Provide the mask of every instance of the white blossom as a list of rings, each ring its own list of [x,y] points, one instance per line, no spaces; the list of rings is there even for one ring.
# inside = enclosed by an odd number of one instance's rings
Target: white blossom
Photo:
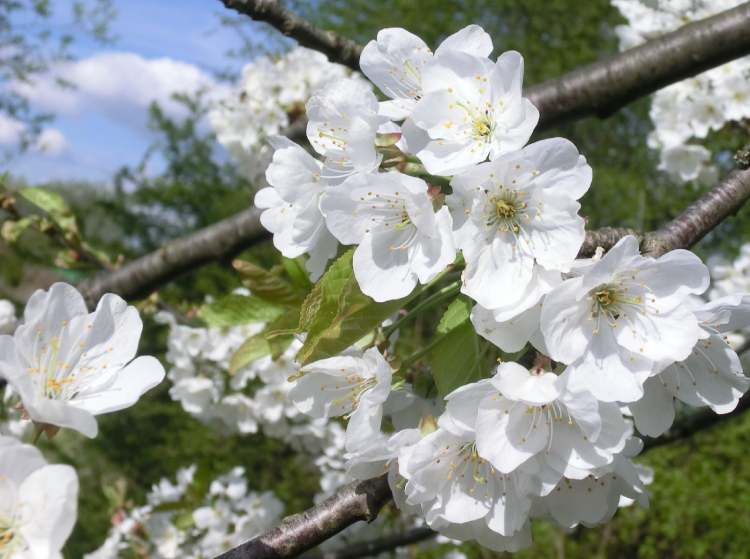
[[[55,559],[61,557],[60,551],[71,532],[75,523],[77,513],[78,479],[74,469],[66,465],[47,465],[41,454],[35,447],[21,443],[14,438],[0,437],[0,557],[26,559]]]
[[[337,246],[336,240],[328,231],[319,208],[320,197],[326,185],[321,176],[322,164],[311,156],[302,148],[284,137],[272,137],[271,142],[275,149],[273,159],[266,172],[266,179],[270,186],[259,191],[255,197],[255,205],[264,210],[260,217],[261,224],[273,234],[274,246],[286,257],[293,258],[306,254],[310,255],[306,266],[316,280],[323,273],[326,262],[335,255]]]
[[[572,143],[560,137],[532,143],[519,151],[505,155],[491,162],[481,164],[451,180],[454,193],[445,200],[453,211],[456,242],[464,254],[466,268],[463,274],[462,291],[486,308],[494,310],[497,321],[504,321],[530,308],[560,280],[560,273],[569,271],[584,239],[584,221],[578,214],[580,206],[577,201],[590,187],[592,170]]]
[[[88,313],[84,300],[78,291],[70,285],[56,282],[48,291],[37,290],[27,302],[22,323],[12,336],[0,336],[0,374],[5,377],[19,395],[26,414],[36,423],[74,429],[91,438],[97,434],[96,415],[115,411],[134,405],[143,393],[161,382],[165,374],[162,366],[153,356],[135,357],[142,327],[138,311],[116,295],[108,294],[102,297],[94,313]]]
[[[424,65],[433,59],[433,53],[421,38],[401,28],[385,28],[378,32],[377,39],[369,42],[364,48],[360,57],[360,66],[364,74],[391,100],[380,103],[380,113],[395,120],[401,120],[408,117],[423,94],[422,85],[422,72]],[[446,38],[436,50],[434,56],[450,51],[458,51],[482,57],[489,56],[493,48],[491,37],[478,25],[470,25]]]
[[[589,390],[600,400],[630,402],[640,399],[643,394],[643,383],[654,371],[656,364],[680,361],[688,356],[698,340],[704,336],[696,318],[683,304],[690,295],[696,295],[705,291],[709,280],[707,268],[694,254],[684,250],[674,250],[657,259],[639,254],[638,241],[632,236],[626,236],[599,260],[580,270],[581,275],[566,280],[545,297],[541,315],[541,327],[546,347],[552,359],[571,365],[568,369],[571,384]]]
[[[390,392],[393,370],[376,348],[370,348],[359,356],[345,355],[319,360],[302,367],[300,374],[289,394],[290,398],[302,412],[316,418],[326,418],[344,416],[349,418],[346,434],[346,447],[348,451],[354,451],[369,443],[368,439],[379,432],[383,413],[382,407]]]
[[[348,78],[328,84],[313,95],[307,103],[307,136],[314,150],[325,158],[321,174],[322,178],[333,183],[339,183],[355,173],[372,173],[379,167],[382,157],[375,149],[375,140],[378,128],[385,119],[378,115],[378,102],[370,87],[359,80]]]
[[[477,452],[501,473],[509,474],[535,457],[544,470],[541,474],[545,483],[556,482],[562,477],[582,479],[597,469],[611,464],[618,453],[622,451],[630,431],[616,405],[599,402],[588,392],[570,389],[567,385],[567,377],[537,369],[530,371],[515,363],[509,362],[498,366],[496,374],[490,379],[462,386],[447,396],[447,413],[441,419],[441,425],[456,432],[473,428],[476,433]]]
[[[449,211],[444,207],[435,212],[424,180],[397,172],[388,172],[364,176],[354,176],[341,186],[329,189],[322,198],[321,205],[329,230],[342,244],[357,244],[353,259],[354,274],[362,291],[378,302],[402,298],[409,294],[418,283],[427,283],[450,264],[456,258],[452,235],[452,223]]]
[[[750,380],[744,373],[738,356],[723,337],[726,333],[750,326],[750,295],[738,294],[707,302],[693,311],[704,334],[704,338],[698,340],[690,355],[683,361],[671,364],[658,374],[649,378],[644,385],[644,398],[629,405],[637,428],[641,433],[654,437],[661,435],[671,426],[675,416],[674,401],[679,400],[688,405],[697,407],[708,406],[716,413],[725,414],[735,409],[740,399],[750,385]]]
[[[423,96],[414,109],[411,118],[416,125],[428,133],[430,140],[417,154],[429,173],[439,175],[451,175],[487,159],[493,159],[518,149],[525,145],[538,121],[539,113],[530,101],[522,97],[523,59],[519,53],[512,51],[502,54],[495,63],[484,57],[451,50],[436,57],[421,70]]]

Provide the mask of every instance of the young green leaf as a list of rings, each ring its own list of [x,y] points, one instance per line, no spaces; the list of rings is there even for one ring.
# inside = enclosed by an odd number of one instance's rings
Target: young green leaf
[[[198,314],[209,326],[218,327],[224,327],[252,323],[273,321],[285,312],[284,307],[256,297],[236,294],[229,294],[203,306]]]

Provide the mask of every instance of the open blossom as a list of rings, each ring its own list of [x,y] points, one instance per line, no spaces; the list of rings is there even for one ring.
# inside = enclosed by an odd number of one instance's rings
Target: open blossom
[[[420,179],[397,172],[388,172],[370,175],[352,177],[342,186],[329,189],[323,197],[320,204],[330,231],[342,244],[358,244],[353,259],[353,269],[361,290],[378,302],[401,298],[409,294],[419,282],[424,284],[432,279],[455,259],[455,251],[452,235],[452,222],[448,208],[443,207],[436,213],[428,193],[427,184]]]
[[[39,450],[9,437],[0,437],[0,558],[55,559],[63,556],[59,553],[74,527],[77,512],[78,480],[75,470],[68,465],[47,465]]]
[[[684,304],[689,296],[699,294],[706,290],[709,282],[708,270],[698,257],[686,250],[674,250],[658,258],[641,256],[636,237],[626,236],[599,260],[581,271],[581,275],[566,280],[546,296],[541,313],[541,327],[549,357],[572,366],[568,368],[571,384],[590,390],[601,401],[634,402],[643,396],[643,383],[654,371],[657,364],[666,364],[684,360],[692,351],[697,341],[706,336],[694,314]]]
[[[572,143],[562,138],[554,138],[530,144],[521,150],[479,165],[451,180],[454,193],[445,200],[453,214],[456,243],[463,252],[466,263],[461,290],[484,307],[494,310],[497,321],[505,321],[536,304],[542,296],[559,282],[561,273],[569,270],[585,237],[583,220],[578,214],[580,206],[577,201],[589,188],[592,176],[591,168]]]
[[[539,119],[539,112],[528,99],[522,97],[523,59],[519,53],[512,51],[502,54],[495,64],[485,57],[452,50],[440,55],[424,67],[421,73],[423,96],[414,109],[412,120],[420,128],[426,131],[430,140],[417,154],[429,173],[439,175],[451,175],[487,159],[494,159],[503,154],[518,150],[526,144]]]
[[[88,313],[84,300],[75,287],[57,282],[47,291],[39,290],[29,299],[24,312],[23,321],[13,336],[0,336],[0,375],[4,376],[20,396],[25,413],[38,424],[74,429],[89,437],[97,436],[97,424],[95,415],[116,411],[133,405],[143,393],[161,382],[166,373],[158,360],[151,356],[135,357],[142,328],[142,323],[137,311],[118,296],[111,294],[104,295],[93,313]]]
[[[612,464],[597,470],[583,479],[573,479],[563,478],[556,487],[538,501],[537,513],[542,510],[558,524],[566,528],[572,528],[579,524],[591,526],[608,521],[621,506],[627,506],[636,500],[641,506],[648,507],[649,495],[645,488],[654,476],[650,469],[635,464],[629,459],[641,452],[643,444],[639,438],[630,438],[622,453],[616,456]]]
[[[369,42],[364,48],[360,57],[360,66],[364,74],[391,100],[380,103],[380,113],[395,120],[401,120],[408,117],[423,94],[422,87],[422,72],[424,65],[433,59],[433,53],[421,38],[401,28],[387,28],[379,31],[376,39]],[[450,51],[458,51],[482,57],[489,56],[493,48],[491,37],[478,25],[469,25],[446,38],[436,50],[434,56]]]
[[[321,173],[323,178],[331,182],[341,182],[354,173],[369,173],[378,169],[382,158],[375,148],[375,140],[378,126],[386,120],[378,115],[378,100],[367,84],[352,78],[347,78],[330,83],[317,92],[307,103],[307,136],[314,150],[325,158]]]
[[[644,385],[644,398],[629,405],[638,430],[644,434],[654,437],[661,435],[671,426],[675,416],[674,401],[679,400],[688,405],[698,407],[708,406],[715,412],[721,414],[728,413],[735,409],[740,399],[750,386],[750,379],[744,374],[739,357],[726,341],[724,335],[734,330],[745,328],[750,324],[750,296],[743,294],[729,295],[704,304],[693,311],[705,336],[699,339],[689,356],[683,361],[671,364],[658,374],[649,378]]]
[[[369,443],[371,438],[380,432],[384,404],[390,392],[393,370],[376,348],[372,348],[365,351],[361,356],[345,355],[320,360],[304,366],[300,371],[301,376],[295,380],[295,384],[289,393],[289,397],[302,412],[316,418],[327,418],[341,416],[348,416],[349,420],[346,433],[346,447],[348,451],[354,451]]]
[[[407,504],[420,506],[428,525],[446,535],[463,539],[494,540],[493,549],[514,550],[530,543],[529,527],[527,521],[530,508],[533,478],[522,469],[510,474],[501,473],[478,453],[473,431],[469,428],[454,432],[441,427],[414,444],[403,449],[399,456],[399,474],[407,480],[405,491]]]
[[[266,171],[266,178],[270,186],[259,191],[255,198],[255,206],[264,209],[260,217],[261,222],[266,229],[273,233],[274,246],[287,258],[294,258],[304,254],[310,254],[307,267],[314,277],[319,277],[323,272],[326,262],[335,255],[337,246],[336,240],[328,231],[319,208],[319,200],[327,183],[321,178],[322,164],[297,144],[283,137],[272,137],[271,142],[275,150],[272,161]]]
[[[566,377],[536,369],[531,372],[515,362],[499,364],[495,377],[461,387],[447,396],[448,406],[442,425],[455,430],[473,428],[476,433],[476,445],[478,453],[500,472],[511,473],[534,457],[544,469],[543,476],[546,482],[562,478],[583,479],[596,469],[612,464],[615,455],[622,451],[630,431],[616,405],[597,402],[589,392],[568,390]]]

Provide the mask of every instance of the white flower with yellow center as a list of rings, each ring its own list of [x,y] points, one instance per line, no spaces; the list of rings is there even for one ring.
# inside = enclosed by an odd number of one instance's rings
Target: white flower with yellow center
[[[360,66],[364,74],[392,101],[380,102],[380,113],[395,120],[401,120],[408,117],[423,94],[422,87],[422,71],[424,66],[433,59],[433,53],[421,38],[401,28],[387,28],[379,31],[376,40],[370,41],[364,48],[360,57]],[[447,37],[435,51],[434,57],[450,51],[459,51],[482,57],[489,56],[493,48],[491,37],[478,25],[470,25]]]
[[[310,98],[306,106],[308,119],[307,136],[314,150],[325,158],[321,174],[322,178],[333,183],[341,182],[353,174],[374,172],[379,166],[382,158],[375,148],[375,140],[378,128],[386,119],[378,115],[378,101],[368,85],[361,80],[346,78],[327,85]]]
[[[315,418],[326,418],[344,416],[349,418],[346,434],[346,450],[353,453],[369,443],[379,435],[384,403],[390,394],[393,370],[376,348],[370,348],[360,356],[344,355],[320,360],[302,367],[288,396],[301,412]]]
[[[63,556],[59,553],[74,527],[77,513],[78,479],[74,469],[66,465],[47,465],[41,454],[36,448],[7,437],[0,437],[0,559],[57,559]]]
[[[452,222],[448,208],[444,207],[435,213],[425,181],[397,172],[389,172],[351,177],[343,186],[330,188],[322,197],[320,205],[330,231],[342,244],[358,244],[353,259],[354,273],[362,292],[379,302],[402,298],[409,294],[418,283],[427,283],[454,261],[455,251],[452,234]]]
[[[591,391],[599,400],[610,402],[633,402],[643,397],[643,382],[659,367],[686,359],[699,340],[707,336],[696,317],[686,305],[689,296],[704,293],[709,283],[708,270],[698,257],[686,250],[674,250],[658,258],[645,257],[640,254],[637,238],[627,235],[599,260],[581,271],[581,275],[568,279],[545,296],[541,316],[541,327],[548,353],[552,359],[571,365],[568,369],[571,386]]]
[[[451,432],[442,426],[415,444],[404,448],[399,455],[399,474],[408,481],[405,486],[406,504],[420,506],[428,525],[446,535],[463,539],[479,539],[484,531],[488,540],[495,540],[494,548],[519,548],[530,542],[527,522],[534,480],[522,469],[507,475],[501,472],[479,454],[472,429]],[[456,525],[462,525],[475,522],[461,531]]]
[[[453,193],[445,202],[452,209],[456,243],[463,252],[466,263],[461,290],[484,307],[493,311],[497,320],[503,322],[534,306],[544,294],[559,282],[560,274],[569,270],[585,237],[583,220],[578,214],[580,206],[577,201],[590,187],[592,170],[572,143],[562,138],[554,138],[531,144],[519,151],[479,165],[455,177],[451,182]]]
[[[163,367],[153,356],[135,357],[143,324],[136,309],[116,295],[108,294],[102,297],[94,313],[88,313],[84,300],[75,287],[57,282],[47,291],[40,290],[34,293],[26,305],[23,321],[13,336],[0,336],[0,375],[6,378],[20,396],[23,408],[28,417],[40,426],[65,427],[74,429],[89,437],[95,437],[98,429],[95,415],[116,411],[133,405],[143,393],[161,382],[165,374]]]
[[[306,266],[316,280],[324,270],[326,262],[335,255],[337,246],[336,241],[326,228],[323,216],[319,209],[319,200],[327,183],[321,178],[322,164],[301,147],[286,138],[277,136],[270,139],[271,143],[275,150],[272,161],[266,171],[266,178],[270,186],[262,189],[255,195],[255,205],[264,210],[260,217],[261,224],[272,233],[274,246],[287,258],[294,258],[306,254],[310,255]]]
[[[423,96],[414,109],[411,120],[429,135],[430,141],[417,154],[429,173],[439,175],[451,175],[489,158],[493,160],[503,154],[518,150],[526,144],[539,119],[539,112],[528,99],[522,98],[523,59],[519,53],[512,51],[502,54],[494,64],[487,58],[458,51],[449,51],[435,57],[421,72]]]
[[[474,428],[476,432],[476,444],[479,454],[500,472],[509,474],[534,458],[539,465],[546,484],[554,484],[564,476],[573,479],[583,479],[598,468],[611,464],[616,454],[622,451],[630,431],[616,405],[597,402],[589,392],[568,390],[566,375],[560,376],[538,369],[530,371],[515,362],[500,364],[493,378],[462,386],[447,396],[447,411],[441,425],[456,431]]]
[[[709,407],[718,414],[729,413],[735,409],[740,399],[750,386],[750,379],[745,375],[738,355],[727,342],[725,335],[733,331],[747,328],[750,324],[750,294],[737,294],[720,298],[702,305],[693,311],[705,336],[698,340],[690,355],[684,360],[668,366],[658,374],[649,378],[644,385],[644,398],[629,405],[639,432],[652,437],[658,437],[670,428],[675,416],[675,401],[679,400],[692,407]]]

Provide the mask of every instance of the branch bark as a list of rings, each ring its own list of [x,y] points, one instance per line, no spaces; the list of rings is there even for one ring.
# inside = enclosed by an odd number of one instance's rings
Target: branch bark
[[[384,505],[392,498],[386,474],[376,478],[347,485],[329,498],[304,512],[287,517],[276,527],[262,535],[220,555],[215,559],[276,559],[296,556],[328,539],[357,521],[371,521],[375,519]]]
[[[247,16],[257,21],[261,21],[269,24],[287,36],[293,38],[302,46],[316,50],[326,55],[331,62],[342,64],[355,70],[359,70],[359,57],[363,47],[357,43],[333,32],[322,29],[284,8],[278,0],[221,0],[225,7]]]
[[[368,541],[354,543],[342,549],[328,552],[322,552],[318,553],[312,552],[303,555],[301,559],[357,559],[365,557],[374,557],[381,553],[394,550],[398,548],[420,542],[432,538],[438,534],[428,527],[423,526],[409,530],[405,532],[386,536]]]

